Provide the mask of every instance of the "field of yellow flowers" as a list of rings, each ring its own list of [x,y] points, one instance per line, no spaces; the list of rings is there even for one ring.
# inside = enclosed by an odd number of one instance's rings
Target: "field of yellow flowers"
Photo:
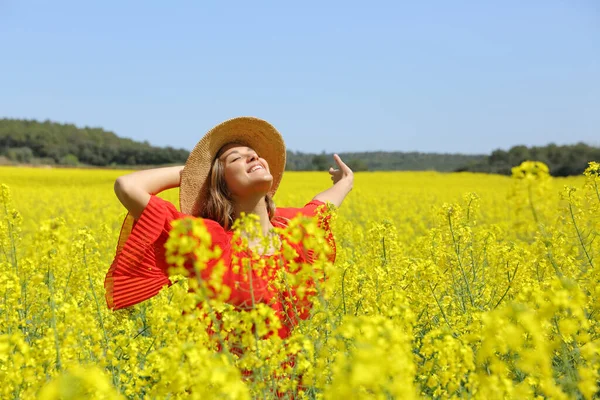
[[[527,162],[513,169],[513,177],[464,173],[446,174],[430,172],[356,173],[354,189],[339,210],[330,209],[338,256],[333,264],[326,256],[326,242],[318,235],[303,235],[312,225],[302,229],[293,223],[285,234],[320,252],[313,266],[298,265],[295,273],[282,274],[279,285],[314,278],[317,288],[310,317],[299,324],[285,341],[278,338],[272,309],[259,305],[241,312],[220,301],[218,278],[211,283],[182,279],[174,270],[173,285],[152,299],[126,310],[109,311],[104,298],[103,279],[111,263],[125,211],[112,192],[115,178],[126,171],[0,168],[0,399],[42,399],[289,398],[328,399],[371,398],[383,399],[438,398],[593,398],[600,395],[600,165],[592,162],[584,175],[566,179],[550,178],[543,163]],[[288,173],[275,198],[277,206],[300,207],[330,184],[326,173]],[[191,228],[198,239],[204,237],[200,220],[192,225],[177,226],[166,248],[174,261],[191,244],[201,253],[207,243],[182,240]],[[176,189],[160,195],[178,205]]]

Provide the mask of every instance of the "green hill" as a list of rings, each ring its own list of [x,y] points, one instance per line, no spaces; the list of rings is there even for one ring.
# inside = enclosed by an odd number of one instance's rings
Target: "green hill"
[[[4,162],[33,164],[108,166],[152,166],[185,163],[189,150],[153,146],[148,143],[119,137],[114,133],[100,128],[80,127],[48,121],[25,120],[0,118],[0,156],[4,156]],[[590,161],[600,161],[600,148],[579,143],[574,145],[560,146],[553,144],[541,147],[514,146],[509,151],[495,150],[489,155],[471,155],[411,152],[370,152],[340,153],[341,158],[355,171],[437,170],[442,172],[465,171],[510,174],[512,167],[526,160],[542,161],[549,166],[551,174],[555,176],[580,175]],[[332,154],[303,153],[288,150],[286,170],[327,170],[333,162]]]
[[[560,146],[552,143],[545,146],[527,147],[522,145],[514,146],[507,151],[498,149],[492,152],[484,161],[467,164],[462,168],[457,169],[461,171],[484,172],[511,175],[511,167],[518,165],[527,160],[538,161],[544,162],[549,168],[551,175],[557,176],[581,175],[591,161],[600,161],[600,148],[581,143]]]
[[[124,165],[154,165],[178,163],[184,163],[189,153],[186,149],[177,149],[170,147],[160,147],[152,146],[146,142],[139,142],[129,139],[118,137],[115,133],[99,128],[93,128],[87,127],[79,128],[71,124],[62,124],[48,121],[40,122],[33,120],[7,119],[0,119],[0,154],[15,162],[49,164],[76,165],[80,163],[95,166]]]

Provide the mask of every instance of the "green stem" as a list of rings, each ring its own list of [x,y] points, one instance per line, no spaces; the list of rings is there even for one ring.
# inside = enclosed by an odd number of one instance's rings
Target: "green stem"
[[[469,283],[465,273],[464,269],[460,255],[459,247],[454,234],[451,216],[448,214],[448,220],[451,234],[457,259],[459,266],[467,291],[470,300],[471,306],[474,306],[474,300],[471,292]]]
[[[448,327],[453,331],[453,329],[449,322],[443,309],[437,298],[436,294],[435,296],[434,288],[432,287],[430,282],[428,282],[429,287],[434,298],[443,317]]]
[[[8,232],[11,243],[12,254],[11,255],[11,260],[10,260],[12,264],[15,269],[15,272],[18,277],[19,273],[17,260],[16,253],[16,247],[13,232],[13,225],[10,220],[9,217],[7,205],[8,204],[4,203],[5,219],[7,223],[8,228]]]
[[[387,268],[387,253],[385,240],[385,236],[383,237],[382,238],[382,249],[383,253],[382,266],[385,267],[386,271],[386,275],[387,273],[389,276],[389,272]]]
[[[343,310],[345,316],[347,313],[346,307],[345,288],[345,276],[348,269],[349,268],[345,268],[343,272],[341,282],[342,298]]]
[[[51,326],[53,330],[54,336],[55,345],[56,353],[56,367],[59,372],[62,368],[61,364],[60,351],[60,342],[57,330],[56,317],[56,306],[54,298],[53,275],[49,265],[48,272],[48,282],[50,293],[51,320]]]
[[[103,334],[103,340],[104,344],[103,353],[105,360],[107,359],[108,349],[109,346],[108,341],[108,336],[104,324],[99,302],[94,289],[92,280],[90,275],[88,271],[88,279],[90,287],[91,292],[95,302],[97,311],[98,318]],[[113,381],[113,385],[118,388],[118,378],[115,374],[114,368],[111,365],[110,369],[112,374]],[[84,264],[86,264],[85,257],[85,245],[84,248]]]
[[[88,279],[90,287],[90,289],[96,305],[97,313],[99,322],[102,329],[104,342],[104,357],[106,357],[108,353],[108,338],[106,330],[104,324],[99,302],[94,290],[93,285],[93,283],[90,275],[88,272]]]
[[[552,253],[548,245],[547,247],[547,255],[550,262],[556,274],[561,278],[563,277],[563,275],[558,266],[554,260]]]
[[[467,206],[467,222],[471,221],[470,220],[470,213],[471,209],[470,209],[473,199],[470,199],[470,200]]]
[[[571,202],[569,202],[569,207],[571,218],[578,236],[579,241],[581,245],[586,256],[587,260],[593,270],[594,267],[592,261],[588,253],[583,240],[582,236],[575,219],[573,210]]]
[[[539,224],[538,216],[533,203],[532,189],[532,185],[530,183],[528,186],[528,194],[529,204],[536,224]]]
[[[505,291],[494,307],[494,309],[498,307],[510,289],[517,272],[519,264],[517,262],[517,264],[511,278],[510,272],[506,272],[508,273],[508,285]]]

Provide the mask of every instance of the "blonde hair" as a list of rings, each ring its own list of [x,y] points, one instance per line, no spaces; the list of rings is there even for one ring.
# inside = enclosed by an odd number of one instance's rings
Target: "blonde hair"
[[[209,189],[207,201],[202,210],[200,217],[210,219],[216,221],[226,230],[230,230],[234,221],[234,203],[232,197],[225,180],[223,162],[219,159],[223,150],[220,150],[214,160],[211,169],[209,173],[208,182]],[[269,220],[272,220],[275,215],[275,204],[271,196],[267,193],[265,199]]]

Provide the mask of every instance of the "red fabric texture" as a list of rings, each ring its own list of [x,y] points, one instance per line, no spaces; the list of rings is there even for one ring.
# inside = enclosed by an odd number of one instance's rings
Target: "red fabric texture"
[[[114,259],[105,277],[106,300],[109,308],[115,310],[131,306],[155,296],[164,287],[170,285],[167,272],[169,267],[165,258],[165,244],[169,236],[172,221],[190,216],[179,212],[173,204],[156,196],[151,196],[150,200],[137,222],[128,214],[122,227]],[[241,309],[252,307],[252,301],[268,304],[274,309],[281,320],[283,326],[278,333],[281,338],[288,337],[292,327],[296,325],[298,317],[304,319],[308,317],[311,305],[308,299],[294,301],[297,293],[293,287],[290,293],[277,292],[268,284],[273,272],[252,273],[252,285],[239,273],[235,273],[232,263],[233,256],[242,257],[248,254],[240,253],[233,254],[231,247],[232,231],[225,231],[217,222],[207,219],[202,220],[211,235],[213,246],[219,246],[222,251],[221,259],[225,263],[226,269],[222,282],[232,290],[228,302]],[[319,207],[325,204],[314,199],[302,208],[277,208],[272,222],[274,226],[284,228],[288,222],[299,214],[310,217],[317,215]],[[329,258],[332,262],[335,258],[335,243],[329,227],[328,217],[318,216],[319,224],[326,232],[328,242],[333,251]],[[313,262],[313,251],[305,251],[301,245],[292,245],[298,254],[296,262]],[[219,260],[212,260],[203,271],[202,278],[206,279],[210,275],[211,269]],[[314,282],[309,282],[309,292],[313,289]],[[263,256],[263,258],[276,257],[280,256]],[[287,264],[285,260],[282,264],[287,268]]]

